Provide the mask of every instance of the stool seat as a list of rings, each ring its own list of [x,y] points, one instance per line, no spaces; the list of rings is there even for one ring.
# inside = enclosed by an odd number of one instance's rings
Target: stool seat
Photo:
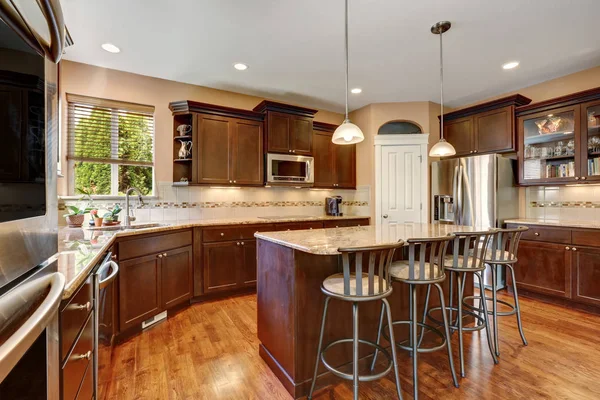
[[[345,293],[344,288],[344,273],[339,273],[330,276],[325,279],[322,284],[323,290],[332,295],[339,296],[351,296],[364,297],[377,296],[386,293],[390,288],[385,280],[380,281],[382,284],[380,288],[378,276],[374,278],[374,288],[373,293],[369,293],[369,277],[367,273],[362,273],[362,294],[357,294],[357,281],[355,273],[351,273],[349,278],[349,293]]]
[[[454,264],[454,255],[446,255],[444,259],[444,265],[446,269],[460,270],[464,269],[475,270],[474,264],[478,261],[472,255],[468,257],[466,265],[466,269],[464,266],[465,265],[464,258],[461,254],[457,258],[458,261],[456,267]],[[482,262],[482,268],[478,269],[484,269],[484,266]]]
[[[414,263],[414,272],[412,278],[410,272],[411,268],[409,260],[394,261],[389,269],[390,276],[394,279],[402,281],[415,281],[422,280],[420,281],[438,280],[444,277],[444,270],[437,264],[430,265],[429,263],[425,265],[422,275],[421,274],[420,264],[417,262]]]

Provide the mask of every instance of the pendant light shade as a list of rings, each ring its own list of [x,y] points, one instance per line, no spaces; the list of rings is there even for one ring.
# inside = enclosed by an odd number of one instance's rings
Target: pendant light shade
[[[432,157],[442,157],[455,155],[456,151],[454,147],[443,138],[444,127],[443,122],[444,124],[443,85],[443,43],[442,38],[444,33],[450,29],[451,25],[450,21],[441,21],[431,27],[431,33],[439,35],[440,39],[440,106],[441,110],[440,117],[440,140],[430,149],[429,156]]]
[[[358,143],[364,141],[364,135],[359,127],[351,122],[348,115],[348,70],[349,72],[348,62],[348,0],[345,0],[345,76],[346,80],[345,105],[345,120],[335,131],[332,137],[332,143],[339,145],[345,145]]]
[[[351,122],[347,119],[336,129],[332,137],[332,142],[339,145],[352,144],[358,143],[364,140],[364,136],[360,128],[356,125]]]

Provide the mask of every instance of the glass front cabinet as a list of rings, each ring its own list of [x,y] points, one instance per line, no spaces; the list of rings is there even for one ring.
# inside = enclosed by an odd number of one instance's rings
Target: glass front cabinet
[[[538,107],[533,104],[517,111],[519,170],[519,184],[524,185],[536,185],[582,183],[600,181],[600,99],[587,102],[576,103],[576,94],[568,97],[569,102],[562,99],[556,99],[556,106],[552,108],[552,101],[544,102]],[[597,96],[600,97],[600,89]]]

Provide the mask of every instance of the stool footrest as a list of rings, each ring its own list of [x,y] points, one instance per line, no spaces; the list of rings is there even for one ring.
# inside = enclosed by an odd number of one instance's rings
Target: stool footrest
[[[430,325],[419,322],[416,322],[418,326],[426,329],[434,333],[442,339],[442,344],[432,347],[417,347],[417,353],[428,353],[437,351],[442,349],[446,347],[447,340],[444,334],[438,329]],[[397,347],[406,351],[412,352],[413,350],[412,346],[401,344],[401,342],[396,342]],[[403,321],[394,321],[391,325],[412,325],[412,321],[401,320]],[[386,330],[388,326],[387,325],[382,328],[382,335],[389,343],[389,335]]]
[[[498,311],[495,313],[499,316],[511,316],[517,313],[516,307],[512,304],[508,302],[503,300],[497,299],[496,302],[511,308],[511,311]],[[476,307],[472,305],[465,302],[466,300],[477,299],[481,298],[478,296],[468,296],[463,298],[463,305],[471,310],[473,310],[482,313],[483,311],[482,307]],[[493,315],[493,310],[488,306],[488,315]],[[486,301],[492,302],[493,300],[492,298],[486,297]]]
[[[377,349],[387,358],[388,364],[383,372],[369,375],[359,375],[358,380],[361,382],[366,382],[380,379],[386,376],[391,370],[393,366],[393,360],[389,352],[381,346],[373,342],[365,340],[359,339],[358,343],[368,345]],[[353,343],[353,339],[349,338],[347,339],[342,339],[331,342],[323,349],[320,355],[321,361],[328,370],[338,377],[348,380],[353,380],[353,374],[345,373],[331,366],[325,359],[325,353],[332,347],[339,344],[348,343]]]
[[[468,332],[479,331],[485,328],[485,319],[474,312],[468,309],[462,309],[463,316],[470,316],[474,317],[477,323],[476,325],[471,327],[467,327],[463,326],[462,329],[463,331]],[[429,309],[426,316],[437,324],[441,326],[442,322],[435,318],[431,316],[431,312],[434,311],[441,310],[440,306]],[[458,322],[451,321],[449,324],[449,329],[453,331],[458,330]],[[446,306],[446,310],[451,310],[457,313],[457,319],[458,317],[458,308],[454,307]]]

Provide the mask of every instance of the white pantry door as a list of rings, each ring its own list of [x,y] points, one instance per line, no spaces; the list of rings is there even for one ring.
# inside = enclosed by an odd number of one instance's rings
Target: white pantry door
[[[417,223],[426,222],[421,220],[423,199],[421,199],[422,185],[426,185],[426,177],[422,176],[422,161],[421,145],[389,145],[381,147],[381,198],[381,220],[384,237],[388,235],[395,229],[395,225],[410,222]]]

